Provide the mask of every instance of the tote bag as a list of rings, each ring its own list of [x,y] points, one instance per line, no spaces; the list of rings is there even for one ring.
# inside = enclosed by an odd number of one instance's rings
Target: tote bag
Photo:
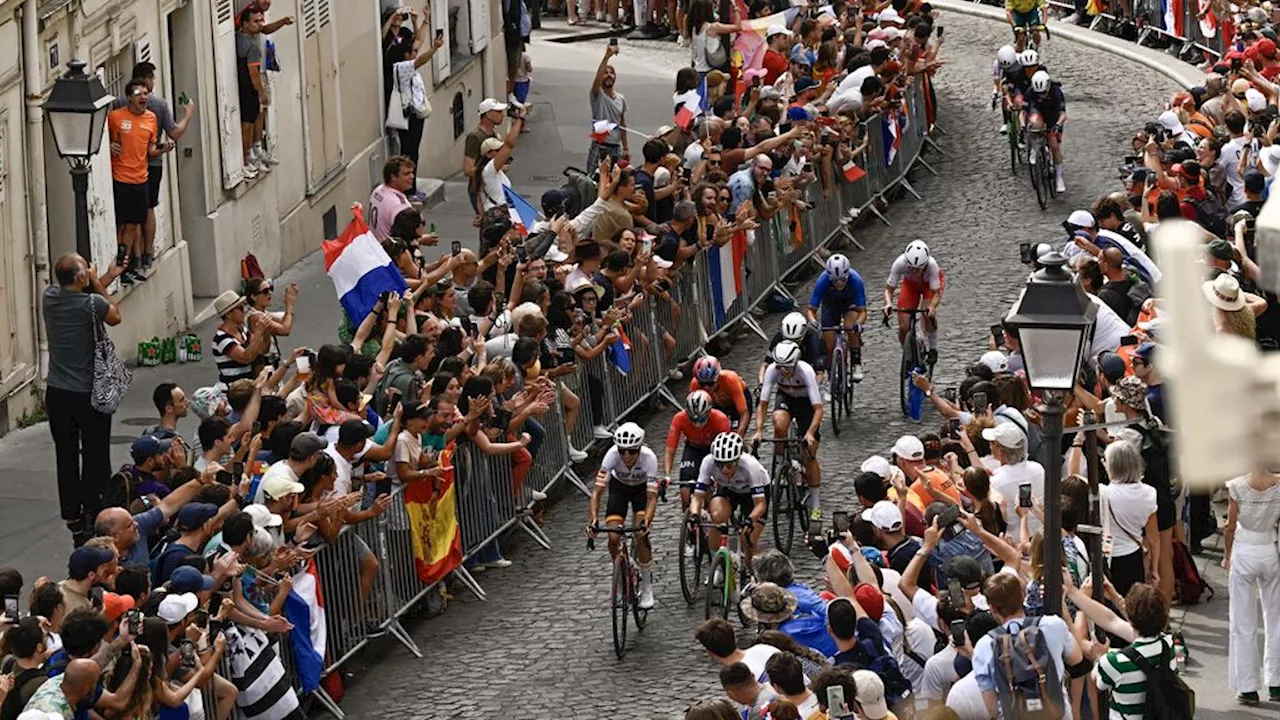
[[[91,404],[94,410],[109,415],[115,412],[131,384],[132,374],[117,354],[114,344],[103,325],[103,321],[97,317],[91,300],[88,307],[91,317],[94,335],[94,362]]]

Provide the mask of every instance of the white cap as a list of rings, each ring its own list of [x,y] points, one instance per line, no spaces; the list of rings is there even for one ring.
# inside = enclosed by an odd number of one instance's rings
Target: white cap
[[[870,720],[878,720],[888,717],[889,712],[885,696],[885,688],[883,680],[874,672],[869,670],[857,670],[852,674],[857,694],[857,700],[863,715]]]
[[[1089,212],[1084,210],[1075,210],[1069,216],[1067,222],[1073,225],[1090,228],[1096,227],[1096,222],[1093,215]]]
[[[569,259],[569,256],[553,244],[549,248],[544,255],[544,261],[555,263],[562,263]]]
[[[892,40],[902,39],[905,35],[904,31],[900,28],[896,27],[885,28],[884,31],[888,39]]]
[[[1274,175],[1280,168],[1280,145],[1272,145],[1262,148],[1259,154],[1261,160],[1264,168],[1269,176]]]
[[[160,603],[156,614],[169,625],[177,625],[198,607],[198,597],[192,593],[180,593],[166,596]]]
[[[873,50],[879,47],[886,47],[887,43],[883,40],[878,38],[877,39],[871,40],[866,43],[865,48],[867,51]]]
[[[877,19],[878,23],[883,24],[890,22],[896,23],[899,25],[903,24],[903,19],[894,9],[890,8],[878,14]]]
[[[880,455],[873,455],[866,459],[862,464],[860,468],[861,472],[869,472],[877,475],[884,479],[888,479],[891,474],[891,465],[889,461]]]
[[[508,109],[508,104],[500,102],[498,100],[491,98],[486,98],[479,104],[478,111],[481,115],[482,114],[492,111],[504,111]]]
[[[1265,109],[1267,103],[1264,95],[1258,89],[1250,87],[1246,92],[1246,100],[1248,108],[1251,112],[1260,112]]]
[[[1174,111],[1170,110],[1166,110],[1161,113],[1158,119],[1159,124],[1166,130],[1175,135],[1180,135],[1184,132],[1184,128]]]
[[[281,516],[272,512],[263,505],[257,504],[253,504],[246,507],[244,511],[252,517],[255,528],[271,528],[281,526],[283,522]]]
[[[664,166],[660,166],[653,172],[653,179],[655,188],[665,187],[671,181],[671,172]]]
[[[1008,361],[1006,356],[999,351],[994,350],[986,352],[982,355],[979,362],[987,367],[994,373],[1003,373],[1008,371]]]
[[[982,429],[981,437],[989,442],[995,442],[1006,448],[1016,448],[1024,446],[1027,441],[1025,434],[1014,422],[997,424],[993,427]]]
[[[924,447],[922,441],[917,437],[913,435],[903,435],[894,444],[892,450],[892,454],[899,458],[907,460],[923,460],[924,456]]]
[[[896,503],[886,500],[882,500],[875,503],[872,508],[865,510],[861,513],[861,518],[880,529],[893,531],[901,528],[903,524],[903,517]]]
[[[767,29],[766,34],[766,38],[772,38],[774,35],[783,34],[787,36],[791,36],[795,34],[783,25],[781,24],[771,24]]]
[[[683,155],[683,163],[685,167],[691,168],[703,159],[704,149],[700,143],[695,142],[688,145]]]

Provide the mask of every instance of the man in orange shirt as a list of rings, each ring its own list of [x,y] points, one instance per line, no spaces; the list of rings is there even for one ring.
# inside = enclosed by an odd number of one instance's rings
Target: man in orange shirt
[[[959,491],[947,473],[926,464],[924,445],[920,439],[911,435],[904,435],[895,442],[892,452],[896,464],[902,471],[904,476],[911,481],[908,497],[908,501],[922,512],[927,505],[933,502],[942,502],[952,505],[959,503]]]
[[[108,116],[108,130],[110,141],[113,190],[118,242],[117,264],[123,266],[128,262],[127,269],[121,276],[121,282],[127,285],[146,280],[140,270],[140,255],[142,251],[142,230],[148,214],[150,193],[148,159],[168,151],[172,146],[172,141],[159,143],[159,123],[156,115],[146,108],[150,93],[144,81],[135,79],[126,84],[127,105],[110,112]]]

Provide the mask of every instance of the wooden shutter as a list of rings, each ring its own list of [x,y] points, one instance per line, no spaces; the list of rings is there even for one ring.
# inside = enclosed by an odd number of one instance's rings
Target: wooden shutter
[[[333,13],[333,0],[316,0],[319,33],[318,48],[320,56],[322,103],[322,120],[324,135],[324,171],[328,172],[341,165],[343,161],[342,128],[341,117],[339,110],[339,67],[336,35],[337,31]]]
[[[335,28],[331,0],[300,0],[303,94],[304,108],[303,119],[306,142],[305,154],[309,187],[313,188],[342,161],[341,131],[337,100],[337,72]]]
[[[218,132],[222,170],[223,188],[231,189],[243,180],[243,159],[236,50],[235,14],[232,0],[213,0],[214,38],[214,71],[217,101]]]
[[[450,46],[453,41],[449,17],[449,0],[431,0],[432,10],[432,36],[424,41],[424,45],[434,41],[434,32],[442,29],[444,33],[444,44],[438,52],[433,56],[432,63],[434,71],[434,83],[439,84],[451,75]]]
[[[114,201],[108,133],[104,131],[101,146],[91,160],[87,196],[91,257],[89,259],[99,271],[103,272],[114,263],[116,251],[116,228],[114,210]],[[122,94],[125,81],[118,61],[113,60],[97,68],[97,73],[105,88],[114,95]]]
[[[490,31],[489,0],[469,0],[470,30],[470,54],[477,54],[487,47]]]
[[[0,253],[0,286],[7,288],[9,293],[18,293],[18,285],[11,276],[14,267],[22,267],[28,272],[17,249],[22,246],[25,255],[25,238],[21,239],[12,235],[9,226],[10,219],[6,187],[7,183],[8,113],[0,113],[0,237],[5,243],[4,251]],[[0,302],[0,330],[5,338],[0,349],[0,377],[8,377],[18,362],[17,353],[19,345],[14,318],[17,313],[14,303],[19,298],[9,297]]]

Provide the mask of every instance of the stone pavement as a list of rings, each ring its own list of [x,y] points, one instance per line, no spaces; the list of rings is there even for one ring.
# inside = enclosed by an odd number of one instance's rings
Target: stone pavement
[[[353,660],[344,709],[352,718],[528,718],[678,717],[693,700],[718,694],[717,670],[691,638],[703,612],[686,608],[680,595],[674,552],[679,505],[660,505],[655,536],[658,603],[644,632],[630,634],[631,651],[621,663],[613,657],[607,608],[608,557],[603,548],[590,554],[583,545],[584,501],[578,494],[564,493],[547,513],[551,553],[514,537],[504,551],[516,565],[480,575],[489,603],[461,594],[443,617],[408,624],[427,660],[416,660],[387,640]],[[1158,72],[1092,50],[1054,40],[1045,51],[1049,68],[1065,86],[1071,109],[1066,198],[1039,212],[1026,177],[1010,177],[1003,137],[995,132],[999,116],[988,110],[991,60],[1006,31],[994,23],[948,13],[946,66],[938,82],[943,157],[931,156],[938,178],[919,171],[912,178],[925,201],[903,200],[887,213],[894,226],[864,225],[857,235],[868,251],[849,255],[875,295],[893,257],[913,238],[928,241],[948,274],[937,374],[941,386],[956,383],[985,340],[987,328],[1010,305],[1027,272],[1018,262],[1017,243],[1056,239],[1068,211],[1090,205],[1099,193],[1119,188],[1113,171],[1133,129],[1154,117],[1173,85]],[[535,64],[531,132],[522,137],[511,176],[516,188],[532,200],[559,181],[561,167],[583,162],[589,115],[585,93],[606,41],[560,44],[538,39],[530,50]],[[29,577],[62,574],[70,539],[58,520],[48,428],[38,426],[0,438],[0,563],[15,564]],[[850,469],[872,452],[883,452],[898,435],[935,426],[936,415],[919,424],[905,422],[898,411],[894,377],[898,354],[891,332],[875,325],[867,331],[866,380],[857,388],[853,424],[837,439],[827,431],[821,457],[828,477],[822,503],[829,511],[854,505]],[[1188,676],[1200,694],[1200,718],[1274,718],[1274,707],[1238,712],[1224,682],[1227,590],[1215,558],[1206,574],[1219,590],[1217,599],[1187,614],[1184,627],[1193,655]],[[672,78],[688,57],[671,43],[622,41],[618,87],[630,99],[629,125],[645,131],[670,121]],[[150,390],[156,383],[171,378],[190,390],[213,380],[212,362],[140,370],[117,419],[112,457],[122,463],[133,435],[151,421]],[[279,283],[294,279],[301,285],[303,305],[291,342],[314,346],[333,338],[338,308],[318,257],[312,256],[289,270]],[[456,178],[446,183],[447,202],[431,211],[445,247],[452,238],[475,242],[468,209]],[[724,358],[725,365],[753,375],[764,347],[753,337]],[[653,447],[661,446],[672,411],[656,411],[645,423]],[[799,546],[793,554],[802,577],[816,578],[818,563]],[[193,435],[196,422],[189,417],[182,430]],[[213,329],[208,324],[197,330],[207,340]]]

